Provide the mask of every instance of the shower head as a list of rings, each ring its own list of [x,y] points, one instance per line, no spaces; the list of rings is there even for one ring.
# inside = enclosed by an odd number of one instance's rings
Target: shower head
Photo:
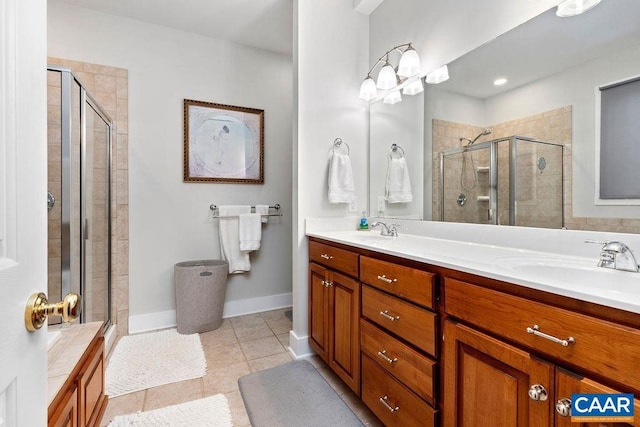
[[[481,136],[485,136],[490,134],[492,133],[491,129],[484,129],[481,133],[476,136],[473,140],[464,137],[460,138],[460,141],[468,141],[468,144],[466,145],[471,145],[475,143]]]

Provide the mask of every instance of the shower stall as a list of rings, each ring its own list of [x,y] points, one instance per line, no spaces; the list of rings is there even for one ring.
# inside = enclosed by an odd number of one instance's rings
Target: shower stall
[[[102,321],[106,330],[111,324],[111,208],[110,202],[112,121],[70,69],[53,66],[48,66],[48,192],[48,297],[50,301],[60,301],[69,291],[82,295],[82,312],[80,318],[81,323]],[[59,318],[53,318],[52,322],[59,322]]]
[[[564,224],[564,170],[563,165],[564,145],[515,135],[451,149],[440,153],[440,217],[441,221],[551,228],[562,228]]]

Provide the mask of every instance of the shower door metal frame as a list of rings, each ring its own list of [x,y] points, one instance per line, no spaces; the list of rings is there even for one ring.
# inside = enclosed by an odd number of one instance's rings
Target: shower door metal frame
[[[564,152],[565,148],[564,144],[557,143],[539,140],[532,138],[514,135],[514,136],[500,138],[471,145],[453,148],[439,153],[440,159],[440,220],[444,222],[444,160],[447,156],[489,148],[490,152],[490,186],[489,217],[490,223],[498,225],[498,149],[498,143],[508,141],[509,145],[509,225],[515,225],[517,218],[517,151],[518,153],[517,142],[522,141],[560,147],[561,151],[561,229],[565,226],[564,220],[565,214],[564,204],[565,188]]]
[[[61,210],[62,216],[62,242],[61,253],[62,263],[61,292],[63,296],[71,291],[71,232],[70,228],[71,214],[71,187],[72,173],[71,169],[72,161],[71,157],[72,99],[73,81],[77,83],[80,89],[80,191],[83,196],[87,169],[86,156],[87,132],[86,125],[87,103],[107,125],[107,166],[106,170],[107,186],[106,193],[107,215],[107,318],[103,327],[105,331],[112,323],[111,315],[112,305],[112,276],[111,272],[112,260],[112,250],[111,237],[112,233],[111,208],[111,179],[113,122],[110,117],[98,104],[71,69],[53,65],[48,65],[47,70],[61,73],[61,112],[62,188]],[[80,197],[80,252],[81,256],[80,267],[80,291],[83,292],[86,284],[86,243],[89,231],[85,199]],[[82,309],[80,319],[81,323],[85,322],[86,298],[82,298]]]

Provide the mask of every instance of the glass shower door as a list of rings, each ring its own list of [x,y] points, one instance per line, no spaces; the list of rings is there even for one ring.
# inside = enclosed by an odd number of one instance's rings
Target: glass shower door
[[[83,151],[83,237],[84,264],[82,273],[84,285],[83,293],[84,303],[84,313],[83,322],[101,321],[109,323],[110,302],[108,296],[110,292],[110,256],[110,236],[109,187],[110,141],[111,137],[109,123],[95,110],[92,100],[86,98],[84,104],[86,121]]]
[[[494,223],[494,216],[492,212],[491,155],[491,146],[487,144],[478,144],[477,146],[465,147],[448,151],[441,156],[441,176],[440,180],[441,192],[441,217],[442,221],[482,224],[489,224]]]

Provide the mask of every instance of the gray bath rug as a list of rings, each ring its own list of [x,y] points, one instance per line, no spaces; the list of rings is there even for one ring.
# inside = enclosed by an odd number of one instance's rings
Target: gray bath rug
[[[364,426],[361,422],[310,362],[303,360],[290,362],[281,366],[264,370],[241,377],[238,381],[241,394],[248,414],[253,427],[289,427]]]

